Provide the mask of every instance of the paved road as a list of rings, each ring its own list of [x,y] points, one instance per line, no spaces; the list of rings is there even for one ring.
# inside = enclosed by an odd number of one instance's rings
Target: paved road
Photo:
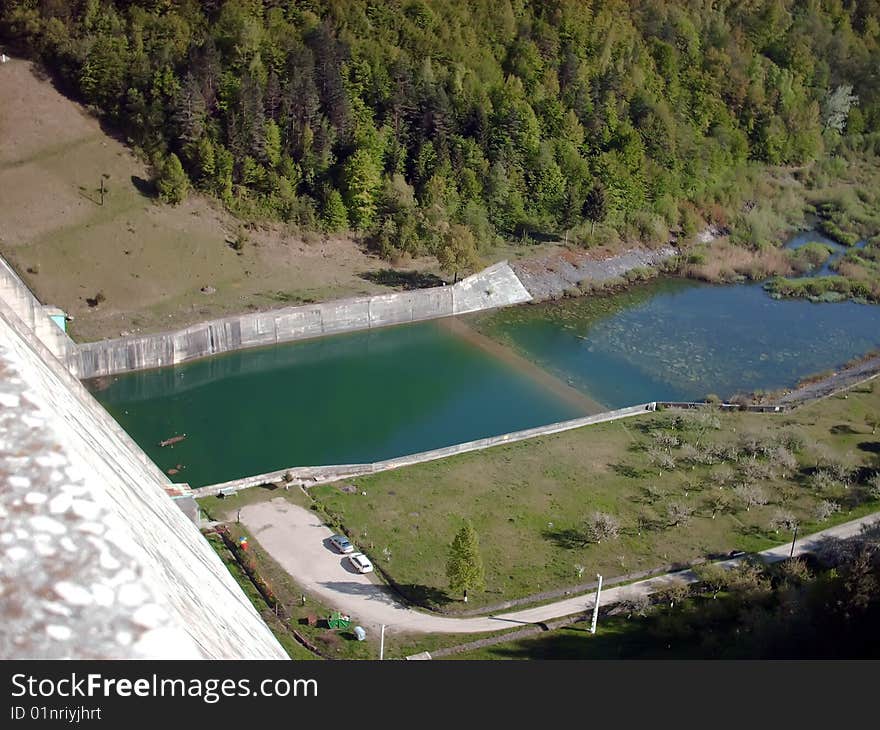
[[[425,613],[405,606],[395,599],[394,594],[370,575],[361,575],[348,566],[348,561],[326,543],[332,533],[314,512],[294,505],[280,497],[272,500],[246,506],[241,509],[241,520],[262,546],[307,592],[319,598],[326,604],[350,614],[357,623],[374,628],[386,623],[388,630],[422,633],[480,633],[512,628],[518,624],[533,624],[580,613],[593,608],[594,594],[578,596],[533,608],[484,617],[454,618]],[[628,585],[609,588],[602,592],[601,605],[609,605],[642,594],[654,593],[675,580],[695,583],[696,577],[690,570],[651,578]],[[845,538],[858,534],[862,525],[880,521],[879,513],[800,538],[795,545],[795,555],[813,550],[821,539],[829,537]],[[767,561],[777,561],[787,558],[792,547],[789,543],[760,553]],[[734,566],[739,560],[733,559],[720,564]]]

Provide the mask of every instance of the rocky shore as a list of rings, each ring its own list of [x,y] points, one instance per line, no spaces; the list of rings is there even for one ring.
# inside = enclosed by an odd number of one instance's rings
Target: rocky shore
[[[654,267],[677,254],[677,249],[670,245],[655,249],[634,248],[615,255],[599,258],[594,251],[565,251],[537,258],[510,263],[516,274],[536,302],[558,298],[578,287],[583,282],[597,283],[621,277],[633,269]]]

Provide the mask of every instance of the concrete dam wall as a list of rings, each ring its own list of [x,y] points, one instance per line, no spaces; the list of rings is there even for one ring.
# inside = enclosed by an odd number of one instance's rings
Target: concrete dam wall
[[[77,347],[66,333],[49,318],[48,312],[54,310],[52,306],[42,304],[7,262],[0,255],[0,300],[4,300],[18,318],[35,334],[54,356],[65,363],[70,355]]]
[[[320,303],[228,317],[205,322],[173,332],[142,336],[134,336],[81,344],[68,352],[66,361],[71,372],[83,379],[137,370],[163,367],[236,350],[462,314],[530,301],[532,297],[506,262],[501,262],[450,286]]]
[[[285,659],[284,651],[205,538],[165,492],[166,478],[55,356],[30,325],[7,304],[0,296],[0,486],[0,533],[7,536],[0,565],[0,583],[4,588],[0,609],[0,656],[7,658],[176,658]]]

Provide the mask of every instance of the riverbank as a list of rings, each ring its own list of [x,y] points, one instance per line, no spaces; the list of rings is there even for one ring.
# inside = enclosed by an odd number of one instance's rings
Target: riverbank
[[[796,388],[789,391],[778,391],[757,396],[747,396],[743,399],[755,403],[776,403],[780,405],[796,407],[812,401],[823,399],[872,380],[880,374],[880,353],[873,352],[844,365],[835,372],[819,374],[802,380]]]
[[[588,286],[622,279],[629,272],[642,269],[652,269],[677,255],[677,249],[670,244],[656,249],[632,248],[616,254],[595,250],[579,250],[573,249],[514,262],[511,267],[536,302],[557,299],[566,296],[581,296]]]

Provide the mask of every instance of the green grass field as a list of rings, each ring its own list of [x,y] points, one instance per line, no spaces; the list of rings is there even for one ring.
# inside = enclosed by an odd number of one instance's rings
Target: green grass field
[[[865,482],[877,467],[880,439],[865,420],[880,411],[880,389],[868,385],[785,414],[714,413],[701,425],[697,416],[686,412],[668,411],[586,428],[316,488],[310,492],[330,519],[342,528],[399,584],[413,586],[411,598],[453,611],[463,607],[458,596],[447,595],[445,569],[448,546],[464,518],[472,521],[479,533],[487,583],[486,591],[471,595],[470,608],[588,582],[599,572],[607,578],[732,550],[756,551],[789,540],[791,534],[770,528],[773,517],[786,512],[800,521],[802,535],[877,509]],[[620,524],[619,537],[588,543],[582,531],[585,518],[597,511],[613,515]],[[749,459],[742,450],[774,447],[783,441],[794,442],[797,464],[784,471],[776,453]],[[702,466],[687,459],[690,450],[715,452],[718,463]],[[840,510],[822,520],[815,513],[823,501],[835,502]],[[668,449],[675,468],[660,466],[670,436],[681,443]],[[669,512],[676,508],[693,514],[676,526]],[[748,505],[748,488],[751,484],[763,504]],[[818,463],[827,479],[812,477]],[[347,494],[340,487],[354,483],[358,490]],[[846,473],[843,481],[828,475],[835,470]]]

